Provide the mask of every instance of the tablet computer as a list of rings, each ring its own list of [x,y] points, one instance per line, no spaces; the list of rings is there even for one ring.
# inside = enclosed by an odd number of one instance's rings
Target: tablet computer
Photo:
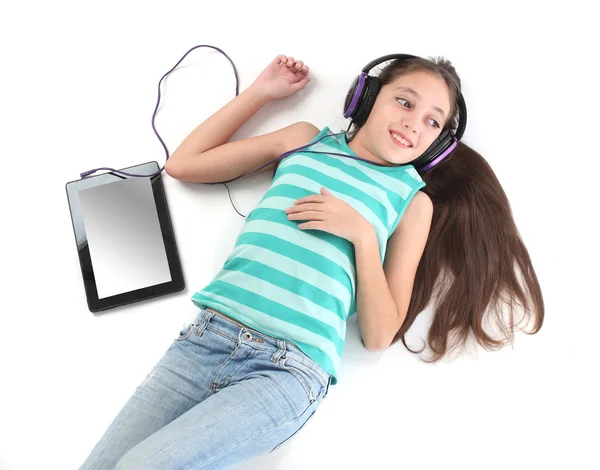
[[[114,171],[66,183],[66,189],[82,276],[89,310],[95,312],[179,291],[184,288],[184,281],[162,181],[161,174],[145,177],[123,175]],[[130,174],[151,175],[159,170],[158,162],[154,161],[122,169]]]

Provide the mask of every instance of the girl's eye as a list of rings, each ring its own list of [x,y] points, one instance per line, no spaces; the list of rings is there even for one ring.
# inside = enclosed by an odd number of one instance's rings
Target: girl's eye
[[[436,128],[440,128],[440,126],[438,122],[433,119],[431,119],[429,120],[431,125]],[[408,103],[409,106],[407,106],[401,103],[399,103],[403,105],[402,106],[410,108],[410,102],[407,100],[403,98],[397,98],[396,97],[397,101],[401,102],[400,101]]]

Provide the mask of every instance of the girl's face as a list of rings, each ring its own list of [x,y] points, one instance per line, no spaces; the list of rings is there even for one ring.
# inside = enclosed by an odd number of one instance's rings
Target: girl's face
[[[426,72],[415,72],[397,78],[394,82],[382,87],[366,122],[359,130],[349,146],[359,157],[388,166],[405,164],[421,156],[440,134],[449,117],[450,107],[450,93],[444,80],[439,76]]]

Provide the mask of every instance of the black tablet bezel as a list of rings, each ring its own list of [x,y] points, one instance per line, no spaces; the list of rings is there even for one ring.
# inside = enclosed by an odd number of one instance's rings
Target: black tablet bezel
[[[76,219],[83,220],[79,198],[79,191],[85,189],[129,178],[137,177],[108,172],[65,183],[65,187],[69,204],[72,222],[88,307],[91,312],[101,311],[147,299],[172,293],[183,290],[185,285],[181,266],[161,175],[160,173],[151,177],[150,180],[171,276],[171,281],[100,299],[99,300],[94,273],[85,231],[85,227],[83,223],[76,224]],[[151,175],[159,170],[157,161],[151,161],[146,163],[121,169],[133,174],[144,175]]]

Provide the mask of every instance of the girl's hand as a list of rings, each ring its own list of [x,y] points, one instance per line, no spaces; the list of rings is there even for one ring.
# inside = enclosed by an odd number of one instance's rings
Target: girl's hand
[[[288,213],[288,220],[309,220],[297,226],[301,229],[316,229],[328,232],[346,239],[354,244],[362,236],[373,228],[369,221],[346,202],[332,195],[326,188],[322,187],[319,195],[315,194],[298,199],[293,206],[286,208],[284,212]]]
[[[291,95],[303,89],[312,79],[308,76],[309,68],[300,60],[295,61],[293,57],[288,57],[281,54],[276,57],[263,71],[256,79],[251,86],[268,99],[273,100]]]

